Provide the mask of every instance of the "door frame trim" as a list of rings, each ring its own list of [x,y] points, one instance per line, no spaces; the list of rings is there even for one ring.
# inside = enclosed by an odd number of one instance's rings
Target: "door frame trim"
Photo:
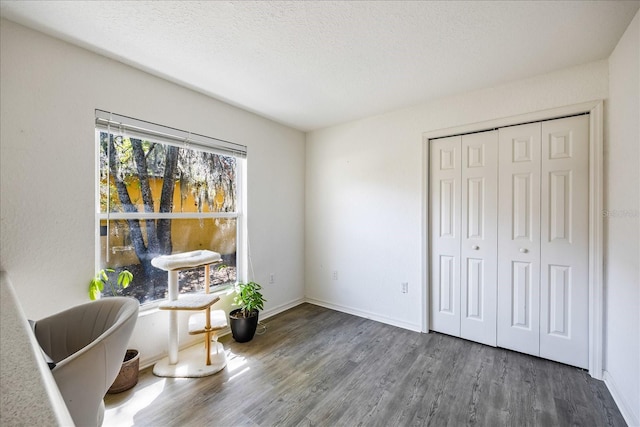
[[[585,113],[589,113],[589,286],[589,374],[594,378],[603,379],[603,338],[604,322],[603,255],[603,137],[604,131],[603,122],[604,118],[603,99],[497,119],[430,131],[422,133],[423,157],[422,226],[422,293],[422,332],[429,333],[430,305],[429,222],[429,140],[468,133],[472,133],[532,122],[541,121]]]

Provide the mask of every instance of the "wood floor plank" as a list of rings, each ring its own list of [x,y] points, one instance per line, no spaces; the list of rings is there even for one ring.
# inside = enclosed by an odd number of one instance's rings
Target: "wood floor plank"
[[[625,426],[624,421],[604,384],[592,378],[583,370],[502,349],[494,348],[435,333],[421,334],[313,305],[303,304],[266,320],[266,333],[256,336],[250,343],[236,344],[229,335],[220,339],[227,351],[229,363],[224,370],[210,377],[191,379],[172,379],[155,377],[149,369],[142,371],[139,383],[134,389],[115,395],[107,395],[104,426],[261,426],[522,426],[553,426],[578,425]]]

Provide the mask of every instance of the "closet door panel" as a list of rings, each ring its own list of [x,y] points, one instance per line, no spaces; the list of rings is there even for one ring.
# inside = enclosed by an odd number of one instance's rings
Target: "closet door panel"
[[[497,198],[498,134],[496,130],[462,136],[461,205],[462,234],[461,239],[461,338],[496,346],[497,266]]]
[[[497,342],[498,346],[534,355],[539,355],[539,336],[540,290],[539,286],[540,266],[540,182],[541,160],[541,123],[535,123],[499,129],[499,179],[500,197],[498,209],[498,289]]]
[[[541,180],[542,190],[541,207],[541,279],[540,356],[546,358],[584,368],[588,367],[588,166],[589,140],[589,117],[585,115],[542,122],[542,165]]]
[[[436,140],[430,142],[430,201],[431,271],[430,275],[431,291],[431,329],[440,332],[460,337],[460,247],[461,225],[460,207],[461,187],[461,136]]]

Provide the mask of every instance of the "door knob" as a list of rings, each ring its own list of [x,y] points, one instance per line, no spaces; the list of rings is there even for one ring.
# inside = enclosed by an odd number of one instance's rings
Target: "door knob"
[[[524,248],[520,248],[519,252],[520,251],[522,253],[528,253],[528,249]]]
[[[479,248],[479,246],[475,245],[473,245],[472,248],[474,250],[478,250]]]

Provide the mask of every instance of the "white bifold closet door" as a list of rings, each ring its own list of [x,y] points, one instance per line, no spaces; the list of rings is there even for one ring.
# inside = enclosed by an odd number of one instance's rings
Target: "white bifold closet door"
[[[460,242],[461,212],[460,208],[461,168],[461,136],[433,140],[430,145],[431,231],[431,329],[455,336],[460,336]]]
[[[498,135],[496,130],[442,139],[430,142],[431,198],[431,234],[432,238],[431,273],[432,292],[431,325],[434,330],[494,346],[496,345],[497,237],[497,151]]]
[[[499,185],[500,189],[498,247],[498,346],[515,350],[584,368],[588,368],[588,155],[589,151],[588,116],[578,116],[500,129]]]
[[[539,354],[540,298],[540,204],[541,126],[540,122],[500,129],[499,134],[500,153],[499,162],[499,181],[501,196],[499,207],[499,230],[498,295],[498,316],[497,320],[498,346],[534,355]]]
[[[588,189],[589,116],[579,116],[502,128],[498,130],[439,139],[430,141],[430,260],[431,306],[430,325],[433,330],[494,346],[498,346],[585,368],[588,364]]]

